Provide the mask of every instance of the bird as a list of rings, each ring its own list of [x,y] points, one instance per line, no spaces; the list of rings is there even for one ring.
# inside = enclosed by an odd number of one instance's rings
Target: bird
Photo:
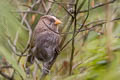
[[[33,31],[32,36],[30,43],[30,46],[29,55],[27,56],[25,68],[26,68],[26,73],[29,74],[30,72],[30,68],[29,70],[30,64],[31,66],[34,62],[36,58],[39,61],[43,63],[42,67],[43,65],[42,71],[44,74],[48,74],[59,53],[60,48],[59,47],[61,39],[61,37],[59,33],[59,29],[58,24],[61,24],[62,23],[59,19],[54,16],[49,15],[45,15],[41,17]]]

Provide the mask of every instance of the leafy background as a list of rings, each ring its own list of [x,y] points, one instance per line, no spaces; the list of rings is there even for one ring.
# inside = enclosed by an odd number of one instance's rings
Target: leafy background
[[[120,1],[118,0],[113,0],[114,2],[110,4],[107,9],[105,6],[104,6],[96,8],[97,9],[90,10],[89,16],[85,24],[87,24],[93,22],[93,23],[86,27],[89,28],[102,21],[99,20],[104,20],[108,19],[113,21],[103,24],[99,25],[94,28],[90,30],[86,30],[82,32],[79,33],[75,38],[74,44],[75,46],[74,56],[72,68],[72,75],[69,75],[70,59],[72,47],[70,42],[61,52],[53,66],[50,73],[46,78],[46,80],[119,80],[120,72],[120,20],[119,22],[120,14],[120,9],[119,11]],[[29,80],[33,80],[33,77],[27,78],[24,70],[25,58],[27,57],[22,57],[19,64],[18,62],[19,56],[15,55],[15,53],[20,54],[23,52],[26,46],[29,39],[29,36],[30,32],[28,28],[29,28],[27,24],[21,22],[22,18],[21,15],[25,14],[24,11],[28,10],[29,6],[31,6],[36,0],[0,0],[0,73],[4,73],[9,76],[13,76],[13,80],[24,80],[28,79]],[[50,7],[51,9],[49,14],[54,15],[60,19],[63,23],[59,26],[61,31],[64,32],[68,31],[69,32],[73,31],[74,25],[72,23],[71,27],[68,27],[71,22],[71,18],[65,10],[64,8],[59,5],[55,3],[53,3]],[[39,19],[43,14],[40,14],[45,13],[44,8],[41,2],[41,4],[35,6],[32,10],[42,12],[39,14],[33,13],[27,13],[27,15],[26,19],[30,25],[32,29],[33,30]],[[87,14],[88,13],[79,13],[77,17],[77,28],[81,27],[80,26],[83,22]],[[95,6],[106,2],[105,0],[90,0],[90,8],[95,7]],[[62,40],[64,45],[72,36],[72,34],[66,34],[66,36],[64,40]],[[88,0],[86,0],[81,10],[86,10],[88,5]],[[55,0],[59,2],[69,3],[73,0]],[[39,77],[41,73],[39,69],[36,75],[36,80],[39,80]],[[13,66],[11,67],[13,68],[2,68],[3,66],[7,66],[9,65]],[[1,75],[0,76],[0,80],[6,80],[6,78]],[[34,64],[31,68],[31,72],[34,72]],[[49,1],[45,0],[46,6],[49,4]],[[78,4],[82,4],[83,0],[79,0]],[[67,8],[68,4],[63,4],[64,7]],[[118,18],[118,20],[114,20],[115,18]],[[95,23],[94,21],[99,21]]]

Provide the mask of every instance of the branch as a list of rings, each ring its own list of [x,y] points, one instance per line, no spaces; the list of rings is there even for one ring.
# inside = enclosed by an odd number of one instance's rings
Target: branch
[[[35,5],[39,4],[42,0],[38,0],[33,4],[32,3],[31,7],[30,9],[29,7],[27,11],[31,11],[35,6]],[[25,13],[21,22],[23,24],[25,19],[28,14],[29,13]]]
[[[29,31],[29,38],[27,42],[26,46],[23,52],[22,51],[22,56],[19,57],[18,62],[19,63],[21,59],[21,58],[24,54],[26,51],[30,49],[30,43],[32,36],[32,31],[31,27],[26,19],[24,19],[26,25]],[[21,16],[22,16],[22,15],[21,14]],[[22,22],[22,21],[21,20],[21,22]]]
[[[52,7],[53,3],[49,2],[50,1],[54,1],[52,0],[48,0],[47,9],[46,14],[50,14],[49,13]]]
[[[28,56],[26,55],[21,55],[21,53],[17,48],[15,44],[16,43],[13,43],[11,39],[8,35],[6,36],[8,39],[8,43],[11,48],[12,49],[14,54],[18,56]],[[19,53],[19,54],[18,55],[18,53]]]
[[[78,13],[82,8],[84,4],[86,1],[87,0],[83,0],[81,4],[80,5],[77,10],[77,15]]]
[[[21,10],[19,11],[15,11],[13,12],[24,13],[33,13],[42,15],[46,15],[45,14],[38,11],[29,10],[31,11],[24,10]]]
[[[104,20],[97,20],[99,21],[94,21],[89,23],[83,26],[86,27],[92,24],[99,22],[102,22],[94,25],[93,26],[93,27],[80,30],[81,29],[77,29],[76,32],[77,33],[81,32],[92,29],[93,28],[96,26],[100,25],[101,24],[108,23]],[[57,32],[55,31],[51,28],[49,27],[52,25],[47,25],[44,20],[43,22],[46,26],[48,29],[57,34],[62,35],[69,34],[73,34],[73,31],[69,32]],[[120,20],[120,18],[116,18],[112,20],[109,22]],[[79,24],[82,26],[84,24]]]
[[[12,80],[12,78],[4,73],[0,70],[0,75],[1,75],[8,80]]]
[[[5,65],[7,66],[1,66],[0,69],[0,75],[1,75],[5,78],[9,80],[12,80],[13,78],[2,72],[2,69],[6,68],[6,69],[10,68],[14,68],[10,65]]]
[[[85,23],[88,18],[89,14],[89,10],[90,0],[88,0],[88,12],[86,17],[82,25],[78,30],[79,31],[75,34],[75,38],[77,35],[81,30]],[[74,39],[72,37],[61,49],[60,51],[62,51],[70,42],[71,41]]]
[[[55,1],[48,1],[54,3],[55,3],[62,7],[73,19],[75,17],[64,7],[61,3],[54,0]]]
[[[93,25],[91,28],[87,28],[82,30],[78,30],[78,32],[82,32],[88,30],[90,30],[100,25],[107,23],[106,21]],[[60,51],[63,51],[66,46],[72,41],[72,37],[71,39],[67,41],[63,47],[62,47]],[[116,18],[110,21],[110,22],[118,20],[120,20],[120,18]],[[86,26],[91,25],[89,23],[84,26]]]
[[[111,0],[111,1],[104,3],[100,3],[102,4],[96,5],[96,6],[89,9],[90,10],[96,9],[96,8],[104,6],[108,4],[114,3],[114,2],[118,0]],[[88,12],[88,8],[87,10],[84,10],[77,12],[80,13]]]
[[[5,68],[9,69],[7,68],[14,68],[10,65],[4,65],[6,66],[1,66],[0,69],[1,70]]]
[[[74,30],[72,38],[73,38],[72,41],[72,48],[70,60],[70,64],[69,75],[73,74],[72,73],[72,69],[73,59],[74,57],[73,56],[75,49],[75,45],[74,44],[75,40],[75,36],[77,24],[77,18],[76,20],[77,16],[77,5],[79,0],[77,0],[75,5],[74,18],[74,22],[75,20],[74,25]]]
[[[71,5],[76,5],[74,3],[62,2],[54,1],[50,1],[48,0],[48,1],[56,4],[60,4]]]
[[[41,1],[44,11],[47,12],[47,9],[44,1],[46,0],[43,0]]]

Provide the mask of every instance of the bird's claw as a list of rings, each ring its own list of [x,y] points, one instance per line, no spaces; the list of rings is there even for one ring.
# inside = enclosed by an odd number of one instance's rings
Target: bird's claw
[[[44,67],[42,70],[43,73],[47,74],[51,71],[50,70]]]
[[[26,68],[25,71],[27,75],[28,78],[30,75],[30,69],[28,68]]]

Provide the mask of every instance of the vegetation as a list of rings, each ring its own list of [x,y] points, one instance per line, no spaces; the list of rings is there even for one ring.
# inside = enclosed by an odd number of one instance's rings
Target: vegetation
[[[120,1],[118,0],[0,0],[0,80],[39,80],[41,73],[41,67],[40,69],[41,64],[36,63],[32,66],[31,67],[31,75],[26,75],[26,73],[24,69],[24,65],[26,62],[26,56],[29,54],[28,51],[29,50],[28,46],[30,42],[32,32],[37,23],[41,16],[46,15],[53,15],[60,19],[63,23],[59,26],[60,34],[62,39],[61,42],[61,46],[60,44],[61,50],[59,56],[58,56],[56,61],[52,67],[50,73],[46,76],[45,80],[119,80],[120,72],[120,20],[120,9],[119,11]]]

